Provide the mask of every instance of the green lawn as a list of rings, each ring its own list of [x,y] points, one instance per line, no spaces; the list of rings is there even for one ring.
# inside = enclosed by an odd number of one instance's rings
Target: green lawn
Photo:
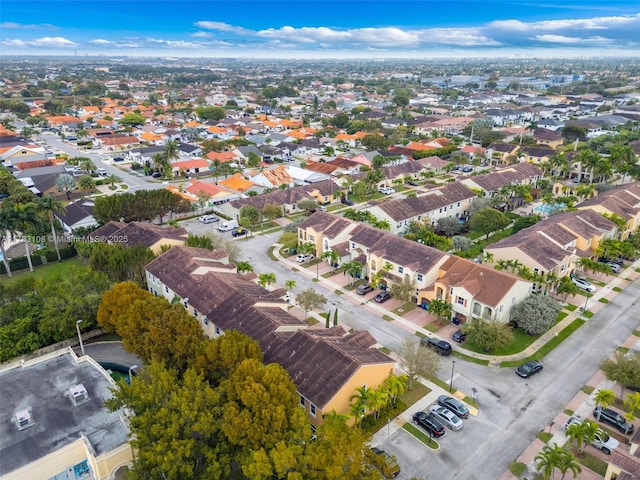
[[[527,465],[521,462],[512,462],[509,467],[510,472],[517,477],[518,477],[527,469]]]
[[[530,335],[522,328],[518,327],[513,331],[514,335],[514,341],[507,347],[490,352],[491,355],[509,355],[521,352],[534,342],[539,337]],[[464,349],[478,353],[487,353],[479,347],[468,342],[466,342],[461,348],[464,352]]]
[[[459,358],[469,362],[475,363],[481,365],[488,366],[490,361],[486,360],[480,359],[466,355],[462,353],[457,350],[453,350],[453,355]]]
[[[399,399],[405,404],[407,408],[412,406],[419,400],[431,392],[431,389],[430,389],[421,383],[417,382],[413,382],[413,390],[407,390],[399,396]]]
[[[440,445],[436,441],[431,439],[428,434],[424,433],[424,432],[408,422],[403,425],[403,429],[410,433],[428,447],[432,449],[437,449]]]
[[[603,477],[605,476],[607,468],[607,462],[604,461],[586,452],[585,451],[583,458],[577,457],[577,460],[584,466],[595,472]]]
[[[78,257],[74,257],[60,262],[51,263],[35,267],[33,272],[31,272],[27,269],[19,272],[14,272],[12,278],[9,278],[5,275],[1,275],[0,277],[4,286],[8,286],[18,281],[23,278],[41,278],[45,279],[52,278],[59,275],[64,276],[68,274],[71,269],[83,265],[83,260]]]
[[[505,361],[500,364],[501,367],[510,368],[516,367],[530,360],[538,360],[544,357],[566,339],[570,335],[582,325],[585,321],[581,319],[576,319],[561,331],[534,354],[524,359],[516,361]]]

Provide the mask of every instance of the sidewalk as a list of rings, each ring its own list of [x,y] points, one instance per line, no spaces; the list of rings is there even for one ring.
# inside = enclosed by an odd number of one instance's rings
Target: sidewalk
[[[488,361],[490,365],[498,365],[502,362],[519,360],[527,358],[534,354],[544,345],[575,320],[580,318],[588,322],[589,318],[581,314],[582,307],[587,304],[587,311],[595,314],[606,305],[599,300],[604,298],[609,301],[618,293],[613,289],[617,287],[622,288],[640,275],[635,269],[640,267],[640,259],[623,269],[623,270],[603,287],[599,287],[595,293],[587,297],[585,301],[581,301],[579,307],[574,311],[562,310],[568,313],[566,317],[541,336],[521,352],[511,355],[497,356],[478,353],[460,347],[460,352],[467,356]],[[367,300],[363,301],[363,297],[326,278],[319,276],[317,282],[334,291],[339,290],[343,292],[343,297],[348,298],[354,303],[358,305],[365,303],[366,307],[390,318],[397,324],[407,330],[428,337],[442,338],[435,334],[398,315],[376,303]],[[284,264],[312,278],[316,277],[316,269],[300,268],[300,265],[282,257],[280,253],[280,245],[276,243],[273,252],[274,256]],[[576,299],[582,300],[582,296],[576,295]]]

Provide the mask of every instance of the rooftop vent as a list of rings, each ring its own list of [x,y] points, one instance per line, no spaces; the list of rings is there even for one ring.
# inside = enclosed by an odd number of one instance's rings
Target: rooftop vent
[[[25,409],[15,413],[13,419],[16,425],[19,430],[23,430],[35,424],[29,410]]]
[[[83,384],[77,384],[77,385],[70,387],[69,391],[71,400],[75,406],[79,405],[85,402],[89,399],[88,393],[86,389]]]

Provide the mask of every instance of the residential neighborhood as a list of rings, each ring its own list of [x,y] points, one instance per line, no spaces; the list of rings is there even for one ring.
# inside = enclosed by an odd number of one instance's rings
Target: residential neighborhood
[[[141,62],[89,57],[57,62],[14,58],[3,63],[0,144],[0,302],[3,400],[0,451],[0,478],[295,478],[436,478],[503,479],[552,478],[556,468],[589,479],[635,478],[640,475],[638,420],[640,347],[636,302],[640,293],[640,80],[637,60],[621,66],[605,59],[571,63],[576,74],[566,74],[569,62],[505,62],[498,70],[477,61],[467,67],[413,62],[320,62],[311,71],[300,63],[193,59],[176,69],[164,60]],[[563,428],[571,416],[614,440],[604,449],[586,434]],[[47,403],[37,375],[54,383],[58,398]],[[52,407],[66,412],[55,426],[44,421]],[[90,428],[108,421],[111,436],[100,438]],[[552,452],[563,454],[572,468],[553,463]],[[64,436],[57,445],[43,445],[41,437]],[[16,455],[16,444],[35,453]]]

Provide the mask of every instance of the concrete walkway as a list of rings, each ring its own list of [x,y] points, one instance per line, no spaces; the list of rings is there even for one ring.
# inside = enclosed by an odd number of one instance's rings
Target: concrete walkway
[[[519,360],[527,358],[534,354],[561,331],[578,318],[588,321],[587,317],[583,315],[582,310],[586,304],[586,311],[595,314],[606,304],[600,300],[610,301],[617,293],[614,288],[623,288],[640,275],[635,269],[640,267],[640,259],[632,264],[626,267],[603,287],[598,287],[595,293],[586,297],[579,295],[567,300],[581,300],[579,307],[574,311],[564,310],[568,315],[533,342],[523,351],[510,355],[497,356],[479,353],[468,350],[461,346],[457,347],[460,352],[470,357],[488,361],[490,365],[498,365],[502,362]],[[409,320],[402,317],[374,302],[363,301],[363,297],[328,279],[317,275],[316,269],[300,268],[300,265],[285,258],[280,255],[281,244],[275,244],[273,255],[284,264],[311,278],[318,278],[317,282],[334,291],[339,290],[343,292],[341,296],[347,298],[357,305],[365,303],[367,308],[375,311],[381,315],[391,318],[393,322],[407,330],[428,337],[442,338]]]

